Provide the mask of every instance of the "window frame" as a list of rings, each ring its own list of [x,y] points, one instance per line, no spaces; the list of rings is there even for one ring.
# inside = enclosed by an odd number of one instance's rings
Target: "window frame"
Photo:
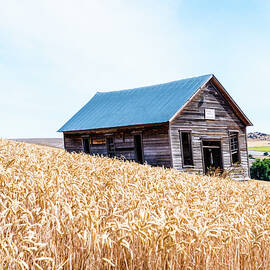
[[[182,158],[182,168],[194,168],[194,161],[193,148],[192,141],[193,143],[192,130],[178,130],[179,134],[181,156]],[[191,164],[187,165],[185,164],[185,160],[183,148],[183,144],[182,135],[184,133],[188,133],[189,135],[190,146],[191,158]]]
[[[236,166],[241,164],[241,156],[240,151],[239,136],[240,138],[239,134],[239,130],[229,130],[228,132],[229,142],[230,152],[231,166]],[[233,163],[233,154],[235,153],[232,153],[232,144],[231,137],[236,135],[237,141],[237,153],[238,161],[235,163]]]

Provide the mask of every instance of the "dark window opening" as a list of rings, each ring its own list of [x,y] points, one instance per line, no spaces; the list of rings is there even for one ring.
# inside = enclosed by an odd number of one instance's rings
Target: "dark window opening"
[[[135,161],[141,164],[143,164],[143,155],[142,140],[141,135],[135,135],[134,138],[134,145],[135,149],[134,147],[135,153]]]
[[[182,151],[183,165],[186,166],[193,166],[193,157],[192,153],[191,136],[191,132],[181,132],[180,135],[181,139]]]
[[[89,154],[90,153],[90,149],[89,138],[83,138],[83,152]]]
[[[235,164],[240,163],[239,145],[238,136],[238,132],[231,132],[230,135],[230,142],[231,158],[232,164]]]
[[[107,150],[107,154],[110,158],[111,157],[115,156],[115,149],[114,138],[111,136],[106,138]]]
[[[221,146],[221,142],[219,141],[203,141],[203,147],[208,148],[220,148]]]

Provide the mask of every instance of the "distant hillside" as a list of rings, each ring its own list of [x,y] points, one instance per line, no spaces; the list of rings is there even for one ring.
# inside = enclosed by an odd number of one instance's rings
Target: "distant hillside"
[[[270,135],[265,133],[259,132],[251,132],[249,133],[248,134],[248,139],[252,139],[263,140],[270,140]]]
[[[45,147],[0,139],[0,230],[1,234],[0,245],[0,269],[122,269],[215,269],[219,270],[240,269],[269,269],[270,261],[269,201],[270,191],[260,181],[239,182],[226,179],[182,173],[176,170],[137,164],[138,163],[82,154],[68,153],[61,149]]]
[[[47,146],[52,147],[60,148],[64,148],[64,143],[62,138],[23,138],[19,139],[11,139],[20,142],[24,142],[34,144]]]

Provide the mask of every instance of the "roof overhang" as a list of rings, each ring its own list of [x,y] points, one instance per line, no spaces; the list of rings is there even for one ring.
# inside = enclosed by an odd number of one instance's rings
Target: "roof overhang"
[[[59,131],[57,132],[62,132],[65,134],[88,134],[89,132],[94,133],[103,133],[109,130],[112,132],[117,130],[118,131],[122,131],[130,129],[139,129],[152,127],[156,127],[166,125],[170,122],[166,121],[168,122],[161,122],[145,124],[141,124],[124,126],[119,126],[102,128],[94,129],[77,130],[65,131]]]

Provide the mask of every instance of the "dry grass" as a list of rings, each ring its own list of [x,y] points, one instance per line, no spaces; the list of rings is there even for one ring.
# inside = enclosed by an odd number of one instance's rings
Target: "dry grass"
[[[248,139],[248,147],[255,147],[270,146],[270,141],[268,140],[260,140],[252,139]]]
[[[81,154],[68,154],[62,150],[45,148],[0,139],[0,269],[269,269],[270,261],[270,191],[258,182],[240,183],[224,179],[182,174],[174,170],[168,170],[105,158],[93,157]]]

